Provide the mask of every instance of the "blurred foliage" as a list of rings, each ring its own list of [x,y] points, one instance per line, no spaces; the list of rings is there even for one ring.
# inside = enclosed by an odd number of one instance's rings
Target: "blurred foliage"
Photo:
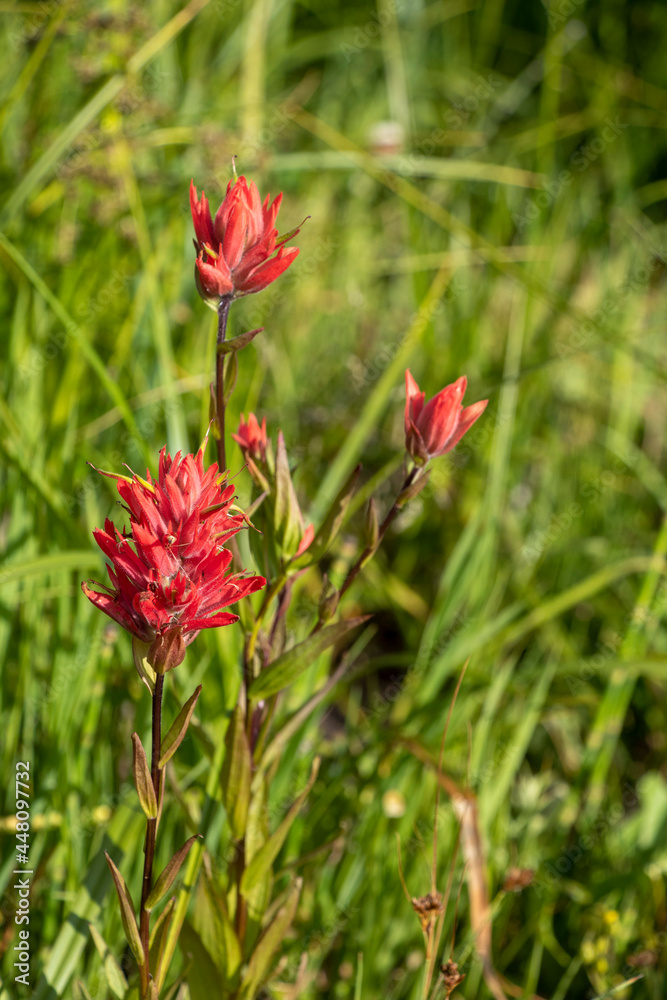
[[[217,206],[230,177],[232,160],[265,191],[285,191],[281,220],[285,230],[305,218],[297,264],[278,283],[234,307],[231,332],[267,328],[242,355],[229,426],[251,408],[285,432],[304,511],[321,511],[359,459],[382,512],[401,481],[403,369],[409,365],[429,396],[465,372],[469,401],[490,397],[488,412],[459,448],[434,466],[429,488],[409,506],[346,599],[346,609],[374,612],[347,681],[283,755],[274,788],[277,816],[304,786],[314,749],[324,757],[318,781],[283,850],[284,871],[305,877],[303,896],[278,980],[294,984],[303,950],[309,955],[299,997],[421,997],[422,934],[399,880],[394,834],[401,833],[406,881],[414,896],[428,892],[436,775],[409,748],[413,739],[435,759],[457,673],[471,659],[448,735],[444,770],[477,793],[493,909],[494,961],[517,995],[578,999],[598,995],[640,971],[645,977],[618,996],[655,1000],[663,996],[667,931],[666,652],[662,571],[666,544],[664,247],[667,86],[664,55],[667,8],[660,3],[566,0],[383,0],[374,4],[227,0],[136,3],[2,3],[0,307],[2,311],[0,652],[3,774],[28,757],[34,776],[31,921],[32,975],[37,997],[107,996],[102,961],[84,921],[92,920],[118,955],[123,935],[100,849],[116,843],[130,884],[138,885],[142,860],[141,817],[131,789],[129,734],[149,731],[149,701],[132,666],[129,642],[95,613],[78,589],[81,576],[104,573],[89,532],[114,510],[113,489],[86,467],[155,466],[160,446],[195,448],[207,424],[216,321],[196,297],[187,191],[191,176]],[[204,683],[195,727],[172,774],[176,804],[164,816],[158,868],[200,821],[210,763],[236,698],[239,636],[230,628],[199,639],[168,684],[167,719],[198,682]],[[8,781],[2,820],[2,975],[13,980],[13,787]],[[488,996],[474,951],[463,888],[452,954],[466,975],[460,996]],[[322,581],[311,571],[296,585],[288,629],[313,621]],[[359,503],[327,570],[338,581],[354,557],[364,520]],[[458,831],[445,795],[439,815],[439,885],[443,890]],[[325,679],[332,664],[324,657],[281,704],[285,716]],[[206,839],[212,878],[229,842],[221,805]],[[502,890],[509,869],[534,868],[534,884],[516,893]],[[229,456],[242,501],[251,488],[236,445]],[[294,996],[276,981],[270,996]]]

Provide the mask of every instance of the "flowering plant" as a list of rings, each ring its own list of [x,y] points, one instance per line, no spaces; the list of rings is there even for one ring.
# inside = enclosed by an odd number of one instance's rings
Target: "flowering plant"
[[[191,997],[215,995],[236,1000],[253,1000],[274,972],[281,942],[294,920],[303,882],[297,876],[276,896],[274,866],[293,823],[315,782],[320,761],[315,757],[307,783],[275,825],[269,822],[268,802],[272,773],[287,743],[345,674],[346,657],[321,688],[277,731],[273,726],[277,701],[326,649],[343,646],[368,616],[345,617],[342,604],[347,591],[377,551],[397,515],[426,485],[431,460],[451,450],[483,412],[486,400],[462,409],[465,376],[443,389],[428,403],[408,370],[406,378],[404,479],[382,521],[373,498],[368,502],[362,542],[339,584],[327,579],[308,635],[289,646],[284,621],[295,579],[321,562],[337,541],[361,471],[356,467],[323,517],[313,525],[303,515],[290,466],[287,442],[279,429],[274,444],[265,419],[249,413],[231,436],[240,445],[254,490],[247,513],[237,507],[226,464],[225,413],[234,386],[239,353],[262,331],[254,330],[227,341],[228,311],[235,298],[262,290],[289,267],[299,250],[284,245],[299,229],[280,239],[274,226],[283,195],[262,202],[256,186],[242,177],[229,185],[225,199],[212,220],[207,199],[191,184],[190,201],[195,232],[197,289],[217,313],[216,373],[211,388],[211,423],[218,461],[205,467],[208,436],[196,454],[160,454],[157,478],[102,473],[114,479],[130,524],[121,531],[109,520],[93,534],[105,557],[111,586],[82,584],[88,598],[132,636],[135,664],[152,697],[152,743],[150,764],[138,734],[133,734],[133,776],[146,821],[145,854],[138,921],[130,890],[111,856],[107,857],[119,899],[123,928],[137,964],[139,1000],[154,1000],[164,994],[178,938],[187,955],[214,964],[216,979],[203,990],[189,980]],[[200,684],[180,710],[165,737],[162,733],[162,700],[165,675],[184,661],[187,649],[202,629],[241,626],[244,636],[239,692],[214,766],[233,850],[220,880],[205,871],[191,923],[185,920],[192,887],[200,873],[205,849],[198,833],[188,839],[155,880],[153,872],[157,832],[165,794],[165,770],[186,734],[202,689]],[[257,572],[246,573],[240,564],[236,536],[246,527]],[[426,932],[437,899],[435,894],[415,906]],[[187,857],[185,883],[179,894],[165,901]],[[158,905],[162,908],[151,930],[151,918]]]

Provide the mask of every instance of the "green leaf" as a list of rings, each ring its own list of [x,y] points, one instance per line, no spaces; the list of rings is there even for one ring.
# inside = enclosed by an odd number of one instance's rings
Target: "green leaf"
[[[149,967],[156,982],[159,975],[168,932],[174,912],[176,900],[173,896],[159,915],[154,925],[150,935],[149,950]]]
[[[217,346],[217,353],[225,355],[234,352],[236,352],[248,345],[260,333],[265,329],[263,328],[258,328],[251,331],[241,334],[236,337],[224,341]]]
[[[193,843],[197,840],[199,835],[194,835],[180,848],[167,864],[155,883],[146,900],[145,909],[150,912],[167,893],[171,887]]]
[[[284,557],[291,557],[296,551],[303,535],[303,519],[291,477],[286,449],[283,434],[279,431],[277,440],[276,463],[276,485],[274,519],[274,525],[276,536]]]
[[[269,839],[269,820],[267,783],[263,774],[257,772],[253,778],[245,841],[245,861],[246,867]],[[265,913],[271,897],[273,881],[273,872],[269,870],[263,880],[250,892],[245,894],[248,918],[244,943],[245,953],[250,954],[263,929]]]
[[[335,643],[353,629],[367,621],[370,616],[362,616],[329,625],[309,636],[302,642],[293,647],[267,666],[251,685],[250,696],[255,701],[266,698],[277,693],[290,684],[310,666],[322,652]]]
[[[138,734],[135,731],[132,735],[133,753],[133,776],[138,795],[143,811],[148,819],[156,819],[158,812],[157,800],[145,752]]]
[[[163,738],[160,749],[160,757],[158,766],[161,770],[173,755],[185,737],[193,712],[202,689],[201,683],[185,704],[184,704],[165,737]]]
[[[121,919],[127,941],[140,967],[144,967],[145,961],[141,941],[135,915],[135,908],[130,893],[120,872],[107,852],[104,853],[114,881],[120,905]]]
[[[283,245],[285,243],[290,240],[299,233],[305,222],[311,216],[307,216],[301,224],[286,233],[282,235],[277,237],[275,244],[277,246]]]
[[[239,841],[245,834],[250,795],[252,764],[251,753],[245,729],[245,716],[239,704],[236,704],[225,738],[226,753],[221,776],[223,799],[234,839]]]
[[[331,546],[336,538],[345,519],[346,513],[355,491],[356,484],[361,468],[361,464],[357,464],[334,500],[321,525],[317,531],[312,543],[293,565],[299,567],[313,564],[319,561]]]
[[[373,552],[377,550],[379,539],[379,524],[376,504],[374,498],[371,496],[367,509],[364,526],[364,538],[367,548]]]
[[[302,878],[297,878],[289,890],[284,904],[280,909],[259,940],[248,963],[241,990],[241,996],[249,1000],[257,995],[261,987],[271,973],[274,956],[280,947],[295,917],[303,882]]]
[[[396,504],[400,509],[411,500],[415,498],[426,486],[430,477],[431,469],[423,469],[416,477],[409,486],[405,487],[399,494],[396,500]]]
[[[354,1000],[362,1000],[363,976],[363,952],[358,952],[358,963],[355,987]]]
[[[124,1000],[128,986],[127,981],[119,965],[106,942],[93,923],[89,924],[90,932],[98,952],[102,960],[104,971],[109,987],[113,994],[121,1000]]]
[[[320,758],[316,757],[313,762],[310,776],[306,787],[296,799],[277,828],[249,863],[242,877],[241,884],[241,892],[245,895],[255,887],[270,870],[273,863],[285,841],[290,829],[296,818],[316,779],[320,763]]]
[[[150,644],[142,642],[135,635],[132,640],[132,648],[134,661],[138,674],[152,696],[154,692],[156,675],[154,670],[147,660],[146,656]]]
[[[230,355],[225,359],[223,379],[223,402],[226,407],[228,405],[234,390],[236,384],[238,373],[238,355],[235,353]]]
[[[198,934],[187,919],[183,923],[179,937],[179,944],[187,967],[186,978],[191,1000],[209,1000],[220,995],[220,973]]]
[[[219,970],[226,988],[232,992],[237,986],[238,975],[242,961],[242,953],[238,938],[229,916],[224,895],[219,891],[205,870],[199,880],[193,920],[193,925],[200,935],[202,942]]]

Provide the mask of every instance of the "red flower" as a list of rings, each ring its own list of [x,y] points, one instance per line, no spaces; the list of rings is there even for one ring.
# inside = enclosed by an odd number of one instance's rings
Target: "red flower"
[[[231,437],[239,444],[245,456],[255,460],[265,461],[267,445],[266,418],[263,418],[261,428],[255,414],[250,411],[247,423],[242,412],[237,434],[232,432]]]
[[[102,592],[82,583],[83,592],[94,604],[140,640],[150,644],[148,660],[160,673],[182,662],[186,648],[202,629],[233,624],[239,616],[221,610],[266,585],[265,578],[227,573],[233,554],[222,546],[243,527],[244,515],[230,513],[235,487],[226,484],[226,472],[219,476],[217,463],[203,470],[203,448],[194,456],[177,454],[173,460],[164,447],[160,454],[158,479],[152,480],[149,472],[146,479],[102,473],[116,479],[118,491],[130,516],[130,533],[119,532],[108,518],[103,529],[94,530],[95,540],[112,564],[107,566],[112,588],[98,584]]]
[[[485,410],[488,400],[481,401],[465,408],[461,406],[467,383],[466,377],[462,376],[454,383],[444,388],[424,406],[425,393],[421,392],[409,369],[405,372],[406,384],[405,425],[406,449],[416,463],[423,464],[432,458],[449,452],[458,442]]]
[[[297,248],[286,248],[283,242],[299,233],[299,226],[286,237],[278,238],[278,231],[274,226],[282,198],[281,192],[270,206],[268,194],[263,204],[254,181],[248,184],[242,175],[235,183],[229,182],[225,198],[212,222],[208,201],[202,191],[200,199],[192,180],[190,191],[190,201],[197,246],[196,273],[204,298],[218,299],[227,295],[241,296],[262,290],[287,269],[299,252]]]

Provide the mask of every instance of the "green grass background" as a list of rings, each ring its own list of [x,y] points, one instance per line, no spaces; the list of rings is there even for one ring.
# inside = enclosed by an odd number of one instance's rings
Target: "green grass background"
[[[3,998],[14,992],[13,779],[16,760],[29,759],[34,778],[31,911],[32,977],[37,998],[107,994],[101,961],[85,925],[91,919],[120,957],[124,938],[101,848],[116,843],[131,886],[141,878],[142,824],[131,786],[130,733],[149,731],[149,700],[132,665],[129,642],[81,596],[80,578],[104,574],[90,531],[116,509],[112,485],[87,468],[155,467],[160,446],[196,448],[208,420],[207,388],[213,363],[214,318],[196,297],[187,191],[191,176],[217,207],[233,161],[266,192],[283,190],[282,231],[310,217],[297,239],[302,254],[284,279],[232,309],[232,333],[262,324],[267,330],[242,355],[229,421],[253,409],[286,434],[303,508],[317,518],[358,459],[383,511],[400,483],[404,367],[408,365],[429,395],[465,372],[470,402],[489,396],[487,413],[456,452],[434,464],[430,486],[405,512],[346,600],[346,609],[375,615],[359,643],[352,677],[289,746],[273,790],[277,817],[302,786],[315,750],[324,757],[320,776],[280,858],[286,876],[298,865],[306,884],[281,978],[293,983],[302,951],[308,951],[307,997],[419,998],[421,930],[399,884],[394,834],[401,833],[406,880],[414,896],[428,891],[435,777],[405,746],[413,738],[436,756],[455,677],[471,658],[448,738],[444,768],[477,793],[492,900],[495,963],[523,997],[592,998],[642,970],[646,976],[620,995],[645,1000],[664,997],[667,931],[666,633],[664,627],[665,397],[666,8],[658,3],[561,0],[395,0],[387,4],[284,0],[111,3],[1,2],[1,142],[0,643],[3,800],[0,874]],[[179,753],[160,839],[161,861],[200,823],[211,759],[237,692],[239,631],[200,637],[168,683],[167,717],[201,680],[198,724]],[[464,887],[452,952],[467,976],[459,995],[488,997],[472,947]],[[322,581],[312,572],[297,585],[288,626],[297,636],[311,619]],[[339,581],[354,552],[363,517],[355,511],[327,568]],[[457,829],[445,796],[439,817],[439,874],[443,890]],[[322,682],[330,669],[325,657],[284,700],[285,716]],[[228,838],[221,806],[214,806],[208,840],[213,868],[223,861]],[[512,866],[535,868],[535,884],[518,895],[501,891]],[[397,147],[377,152],[377,124],[389,120]],[[653,963],[638,971],[627,960],[641,951]],[[239,473],[239,495],[247,500],[250,480]],[[228,461],[235,472],[243,462],[235,445]]]

